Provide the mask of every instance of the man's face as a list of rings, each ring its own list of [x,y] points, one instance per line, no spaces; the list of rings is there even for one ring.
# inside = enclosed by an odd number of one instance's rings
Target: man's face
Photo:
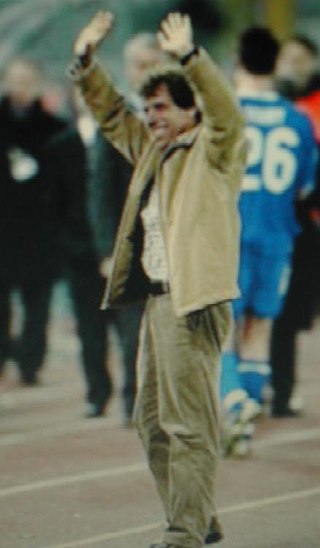
[[[144,103],[144,110],[147,124],[161,150],[166,149],[175,139],[178,135],[187,131],[196,125],[195,119],[196,107],[192,107],[184,110],[175,104],[170,94],[166,84],[161,84],[155,91],[151,97],[145,98]]]
[[[306,47],[296,42],[289,42],[282,47],[277,63],[276,72],[276,76],[281,79],[288,80],[296,84],[297,86],[302,87],[306,84],[314,72],[316,67],[316,59]]]

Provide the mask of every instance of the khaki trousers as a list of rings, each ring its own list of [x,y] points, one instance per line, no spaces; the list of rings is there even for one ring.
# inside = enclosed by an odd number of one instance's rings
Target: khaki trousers
[[[201,312],[197,325],[191,326],[187,318],[175,318],[169,295],[149,297],[141,325],[138,358],[138,388],[134,416],[134,421],[141,439],[162,501],[168,524],[163,540],[178,547],[197,548],[203,546],[211,518],[215,515],[215,479],[219,447],[218,404],[220,350],[229,330],[231,315],[229,303],[214,304]]]

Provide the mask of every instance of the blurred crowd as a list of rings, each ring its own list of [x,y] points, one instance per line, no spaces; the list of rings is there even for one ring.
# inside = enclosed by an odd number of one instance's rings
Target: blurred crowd
[[[52,296],[56,282],[63,280],[70,293],[77,334],[81,347],[81,367],[86,392],[84,413],[87,418],[103,416],[114,393],[113,382],[108,366],[110,347],[108,332],[112,326],[117,331],[122,351],[123,379],[123,424],[130,427],[135,394],[135,362],[143,303],[114,311],[100,311],[100,303],[112,263],[112,250],[131,174],[131,167],[119,153],[107,143],[79,95],[66,83],[63,103],[53,101],[43,68],[29,57],[16,57],[10,62],[2,75],[0,113],[0,373],[5,378],[9,361],[15,363],[20,382],[27,386],[38,384],[45,363]],[[307,36],[294,35],[281,44],[265,29],[272,59],[265,64],[265,50],[257,53],[253,66],[246,56],[246,40],[259,40],[262,28],[248,30],[239,43],[239,58],[236,64],[233,81],[248,128],[248,170],[245,176],[240,204],[243,226],[239,282],[243,297],[234,306],[234,333],[222,359],[221,404],[223,421],[222,436],[224,454],[243,457],[250,455],[252,435],[262,414],[296,418],[306,410],[299,394],[298,378],[297,337],[299,331],[311,329],[319,312],[320,292],[320,196],[317,149],[320,143],[320,78],[317,72],[318,48]],[[131,109],[143,117],[142,104],[138,92],[147,70],[168,61],[154,34],[142,33],[133,37],[124,47],[125,74],[130,90],[128,97]],[[293,163],[299,166],[289,199],[284,202],[282,192],[271,187],[272,203],[266,195],[265,215],[269,224],[251,238],[250,223],[260,205],[252,202],[258,174],[254,169],[260,162],[279,184],[288,185]],[[289,115],[300,128],[301,150],[293,157],[284,154],[295,145],[291,131],[281,132],[281,141],[265,143],[263,128],[281,126],[271,121],[279,108],[291,109]],[[14,296],[18,295],[23,312],[22,328],[18,336],[13,336]],[[290,222],[290,240],[281,239],[281,228]],[[255,265],[254,282],[250,281],[252,254]],[[272,290],[279,296],[273,307],[271,301]],[[277,256],[277,262],[268,263],[270,256]],[[271,236],[266,244],[266,229]],[[270,227],[275,218],[277,229]]]

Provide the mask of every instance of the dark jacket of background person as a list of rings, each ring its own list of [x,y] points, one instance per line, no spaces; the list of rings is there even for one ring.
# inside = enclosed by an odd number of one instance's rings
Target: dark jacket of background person
[[[90,159],[89,178],[89,209],[96,247],[100,261],[112,255],[115,239],[127,194],[132,171],[132,167],[126,160],[103,136],[101,131],[97,130],[96,137],[93,143],[88,149]],[[123,377],[123,390],[122,388],[125,424],[130,425],[136,390],[136,373],[135,366],[138,343],[138,335],[142,311],[142,303],[136,303],[131,306],[112,311],[108,310],[106,314],[107,325],[112,325],[116,328],[119,338],[122,351]]]
[[[50,190],[45,178],[46,162],[46,147],[50,139],[64,128],[66,123],[59,118],[45,111],[39,100],[32,101],[29,106],[18,110],[13,108],[8,98],[4,97],[0,104],[0,370],[2,369],[6,358],[11,355],[18,364],[22,380],[29,385],[35,383],[37,372],[42,365],[46,349],[46,335],[51,289],[56,272],[55,231]],[[18,289],[23,309],[23,326],[19,339],[13,344],[10,328],[12,311],[11,302],[12,291]]]
[[[96,248],[100,259],[111,256],[113,251],[114,243],[124,204],[127,195],[129,183],[132,173],[132,167],[126,160],[103,136],[100,130],[97,130],[95,141],[89,148],[90,161],[89,176],[89,213],[94,235]]]
[[[46,159],[45,147],[49,140],[67,125],[59,118],[45,111],[42,107],[40,101],[33,102],[28,109],[20,113],[12,109],[7,98],[3,98],[0,105],[0,255],[1,259],[0,272],[0,278],[9,276],[12,282],[18,280],[52,274],[54,266],[53,253],[54,232],[52,223],[51,200],[49,189],[44,178],[44,174]]]
[[[307,231],[310,236],[314,236],[315,240],[319,240],[318,247],[316,247],[318,257],[320,242],[320,160],[318,166],[317,184],[315,189],[307,199],[302,201],[297,208],[297,214],[304,231]],[[305,88],[300,95],[296,97],[296,103],[298,107],[308,115],[313,125],[316,140],[318,144],[320,156],[320,74],[316,73],[310,79]]]
[[[86,148],[77,130],[70,127],[51,140],[47,149],[47,180],[51,195],[52,213],[55,219],[57,253],[60,276],[67,280],[69,287],[76,320],[77,329],[81,344],[81,354],[87,387],[88,416],[98,416],[102,414],[112,391],[111,381],[107,368],[107,347],[105,319],[99,307],[105,281],[99,273],[99,264],[88,211],[88,161]]]
[[[302,230],[296,240],[293,260],[291,281],[283,312],[287,325],[296,330],[310,329],[319,304],[320,290],[319,277],[320,273],[320,163],[318,160],[318,171],[316,187],[312,193],[296,204],[296,214]],[[320,117],[316,118],[311,109],[307,108],[309,99],[320,92],[320,78],[315,74],[307,83],[304,89],[296,90],[294,94],[291,87],[288,98],[293,97],[297,107],[305,112],[310,119],[314,128],[320,152],[320,143],[316,129],[320,124]],[[280,85],[279,89],[285,95],[286,87]],[[320,107],[320,93],[319,95],[319,109]]]
[[[273,397],[273,415],[278,417],[295,415],[301,412],[300,407],[294,408],[295,401],[291,401],[296,383],[297,349],[297,333],[301,330],[311,330],[315,317],[319,313],[320,295],[320,164],[319,162],[316,188],[307,198],[298,202],[296,206],[296,212],[301,228],[301,232],[296,239],[292,264],[292,272],[288,291],[281,314],[274,323],[271,340],[271,358]],[[318,144],[320,148],[319,136],[320,118],[315,119],[312,113],[314,105],[308,109],[308,100],[318,95],[320,88],[320,77],[315,74],[310,78],[304,89],[297,90],[292,83],[278,82],[279,91],[288,98],[295,101],[300,108],[308,114],[314,126]]]
[[[47,179],[52,205],[52,214],[55,218],[56,240],[58,245],[60,264],[63,268],[65,263],[83,261],[89,255],[97,261],[92,229],[89,219],[87,182],[88,176],[88,168],[85,147],[76,128],[68,127],[49,142],[47,149]]]

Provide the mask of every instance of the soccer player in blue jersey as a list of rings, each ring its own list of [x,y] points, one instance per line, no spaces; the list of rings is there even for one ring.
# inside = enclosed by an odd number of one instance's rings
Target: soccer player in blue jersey
[[[235,424],[234,435],[226,451],[242,454],[247,454],[251,429],[250,422],[263,402],[265,389],[270,378],[269,351],[272,321],[280,312],[288,284],[293,243],[299,228],[295,216],[295,203],[306,196],[314,187],[316,166],[316,146],[310,122],[305,115],[295,109],[291,104],[276,93],[273,87],[273,75],[279,47],[276,40],[268,29],[256,27],[248,29],[241,37],[239,63],[236,73],[237,91],[246,123],[248,154],[247,165],[240,202],[242,224],[241,253],[239,280],[241,298],[234,302],[235,331],[232,343],[224,356],[221,388],[224,405]]]

